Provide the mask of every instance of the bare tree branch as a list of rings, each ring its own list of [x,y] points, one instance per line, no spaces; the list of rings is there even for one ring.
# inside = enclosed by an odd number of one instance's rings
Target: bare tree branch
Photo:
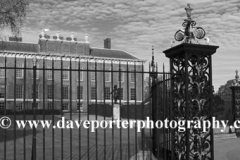
[[[20,30],[24,19],[26,17],[26,13],[28,4],[27,0],[0,0],[0,29],[2,30],[6,27],[10,27],[11,30],[14,35],[16,36],[20,34]]]

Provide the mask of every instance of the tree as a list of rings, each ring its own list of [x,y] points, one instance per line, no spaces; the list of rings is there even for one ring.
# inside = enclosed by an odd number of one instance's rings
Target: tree
[[[146,77],[144,81],[144,99],[145,99],[149,98],[150,92],[150,88],[149,84],[150,86],[150,81],[149,77]]]
[[[12,33],[16,36],[20,33],[20,30],[23,23],[23,20],[26,16],[27,7],[28,5],[27,0],[1,0],[0,3],[0,29],[2,30],[7,27],[10,27]]]
[[[215,119],[219,119],[220,117],[224,112],[224,103],[225,103],[223,99],[219,96],[217,95],[213,95],[213,116],[217,118]]]
[[[231,107],[227,107],[226,109],[225,107],[224,116],[224,120],[228,120],[231,125],[233,122],[232,108]]]
[[[144,95],[145,99],[146,99],[150,98],[148,97],[151,96],[151,92],[150,94],[151,91],[151,87],[153,87],[149,85],[153,85],[151,83],[151,78],[147,77],[146,77],[144,81]],[[159,82],[163,81],[163,77],[161,74],[160,77],[159,75],[157,79],[158,81]]]

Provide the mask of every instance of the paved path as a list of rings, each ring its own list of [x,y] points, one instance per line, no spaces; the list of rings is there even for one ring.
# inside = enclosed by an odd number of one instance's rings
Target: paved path
[[[90,141],[89,151],[85,141],[81,148],[81,152],[80,156],[82,160],[88,160],[88,152],[89,154],[90,160],[96,160],[96,156],[100,160],[104,160],[104,153],[106,153],[106,160],[120,160],[120,144],[116,143],[113,145],[108,142],[105,147],[101,144],[98,145],[98,149],[96,153],[96,148],[95,141]],[[226,139],[215,139],[215,149],[214,147],[215,160],[240,160],[240,139],[236,138],[230,138]],[[123,142],[122,147],[122,160],[126,160],[130,157],[135,154],[136,150],[135,148],[135,144]],[[17,147],[16,153],[17,157],[17,160],[23,160],[23,139],[16,139]],[[58,135],[56,135],[55,140],[55,160],[61,160],[61,147],[60,142]],[[77,138],[73,138],[73,145],[72,156],[73,160],[79,159],[79,148]],[[26,138],[26,160],[31,159],[31,137],[29,134]],[[52,146],[51,141],[47,141],[45,151],[45,160],[52,159]],[[7,160],[13,160],[13,141],[7,141]],[[65,137],[64,140],[65,141],[64,146],[64,160],[70,159],[70,148],[69,143],[66,142],[69,137]],[[38,160],[44,160],[43,155],[42,142],[39,142],[37,148],[37,154]],[[3,143],[0,143],[0,150],[2,154],[3,152]],[[0,155],[0,159],[3,160],[3,154]],[[128,146],[130,147],[128,153]],[[39,141],[43,141],[40,138]],[[93,138],[92,136],[89,137]],[[114,155],[111,154],[114,153]],[[87,139],[83,140],[84,141]]]
[[[214,155],[215,153],[215,160],[240,160],[240,138],[232,138],[230,139],[216,139],[214,145],[215,143]]]
[[[120,153],[120,145],[114,145],[114,147],[111,146],[113,145],[107,145],[105,149],[104,146],[99,145],[98,148],[98,152],[96,152],[96,148],[95,146],[91,146],[88,152],[88,147],[81,147],[81,154],[79,154],[79,148],[75,146],[73,146],[72,157],[73,160],[88,160],[88,156],[90,160],[96,160],[98,157],[98,160],[104,160],[106,157],[106,160],[120,160],[120,155],[122,155],[122,160],[126,160],[131,159],[127,157],[130,157],[135,154],[135,149],[134,145],[130,145],[130,152],[128,152],[128,144],[122,144],[122,150]],[[52,160],[52,149],[53,148],[49,147],[45,149],[45,156],[43,156],[43,150],[39,148],[37,151],[37,160],[44,160],[42,159],[48,160]],[[55,154],[54,155],[54,160],[61,160],[61,147],[57,146],[56,146],[54,150]],[[63,160],[69,160],[70,158],[70,149],[71,148],[68,147],[64,148]],[[16,153],[17,153],[16,159],[19,160],[24,160],[23,156],[23,152],[18,149]],[[31,148],[26,148],[26,160],[31,160]],[[13,160],[13,151],[9,152],[8,150],[7,155],[7,160]],[[89,152],[89,157],[88,155]]]
[[[103,129],[98,129],[98,132],[90,133],[88,134],[87,130],[82,128],[80,131],[77,129],[72,129],[72,136],[70,137],[70,129],[64,129],[62,133],[60,129],[54,129],[54,135],[51,129],[45,129],[45,160],[52,159],[52,139],[54,136],[54,144],[55,160],[61,159],[61,138],[63,138],[63,149],[64,160],[70,159],[70,138],[72,141],[72,160],[79,160],[79,148],[81,145],[81,152],[80,156],[82,160],[88,160],[88,152],[89,154],[89,160],[96,160],[96,156],[100,160],[104,160],[104,153],[106,153],[106,160],[119,160],[122,154],[122,160],[127,160],[136,153],[136,140],[141,134],[135,134],[135,129],[130,129],[129,132],[125,129],[120,130],[115,128],[113,134],[113,130],[107,129],[105,133]],[[221,138],[221,139],[216,136],[214,145],[215,160],[240,160],[240,139],[236,138]],[[23,160],[23,150],[24,143],[23,134],[22,130],[17,130],[16,135],[16,160]],[[6,145],[7,151],[7,160],[12,160],[14,155],[13,129],[11,127],[7,132],[7,141]],[[26,160],[31,159],[32,135],[32,130],[27,129],[26,132],[26,138],[25,136],[26,143],[25,147],[26,153]],[[39,160],[43,160],[43,130],[38,129],[37,140],[37,156]],[[0,160],[4,159],[3,158],[4,148],[4,139],[0,136]],[[122,151],[120,151],[120,142],[122,142]],[[3,135],[3,130],[0,130],[0,135]],[[104,140],[106,137],[106,145],[104,145]],[[96,142],[98,145],[98,149],[96,149]],[[79,140],[79,132],[80,134],[81,140]],[[122,136],[120,141],[120,132]],[[86,116],[82,116],[83,120]],[[91,117],[88,119],[92,119],[95,117]],[[114,143],[112,143],[112,139],[114,139]],[[88,145],[88,138],[89,140],[89,148]],[[223,134],[222,137],[227,136]],[[79,141],[81,142],[79,146]],[[112,157],[112,152],[114,154]],[[96,141],[97,137],[98,141]]]

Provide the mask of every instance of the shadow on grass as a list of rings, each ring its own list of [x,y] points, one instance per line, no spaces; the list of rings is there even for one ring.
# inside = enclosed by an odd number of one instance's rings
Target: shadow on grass
[[[11,120],[12,121],[12,125],[6,130],[6,141],[12,141],[16,138],[17,139],[25,137],[29,135],[32,135],[33,130],[28,126],[30,125],[26,125],[25,130],[25,135],[24,133],[24,128],[18,129],[16,124],[16,131],[14,131],[14,124],[13,124],[15,119],[18,120],[23,120],[25,118],[27,120],[32,120],[33,118],[33,116],[31,115],[26,115],[25,117],[22,115],[16,115],[16,117],[13,116],[15,115],[7,115]],[[0,127],[0,143],[5,141],[5,130]],[[46,115],[45,118],[45,120],[52,120],[53,117],[54,118],[55,122],[60,119],[54,116],[52,117],[52,115]],[[36,118],[36,120],[43,120],[42,115],[37,115]],[[37,130],[36,132],[37,134],[41,132],[42,131]],[[16,133],[16,137],[15,137],[14,136],[14,132]],[[1,119],[1,115],[0,117]]]
[[[27,129],[25,130],[25,134],[24,136],[24,131],[23,129],[21,130],[16,130],[15,133],[16,133],[16,137],[15,137],[16,139],[23,138],[25,136],[32,135],[33,132],[32,129]],[[8,129],[10,130],[6,130],[6,141],[13,141],[14,139],[14,130],[12,129]],[[5,131],[4,129],[0,129],[0,143],[5,141]],[[37,134],[41,132],[37,130],[36,134],[37,132]]]

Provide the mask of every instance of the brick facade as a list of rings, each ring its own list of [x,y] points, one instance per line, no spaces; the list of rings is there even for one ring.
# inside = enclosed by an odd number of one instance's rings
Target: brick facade
[[[78,78],[78,72],[79,62],[82,73],[81,76],[80,85],[83,89],[81,103],[82,110],[87,110],[87,98],[89,104],[94,103],[95,105],[97,98],[97,103],[103,103],[104,95],[104,91],[103,86],[108,87],[107,90],[111,92],[114,85],[118,85],[120,88],[119,77],[118,78],[119,72],[114,72],[119,70],[119,63],[121,64],[121,68],[123,72],[123,82],[121,82],[121,88],[123,88],[123,95],[122,104],[126,104],[128,99],[130,103],[135,103],[134,96],[130,94],[132,93],[136,87],[136,102],[138,103],[142,102],[142,75],[141,73],[144,61],[138,59],[126,53],[127,58],[117,53],[119,52],[113,51],[114,57],[106,57],[96,56],[97,52],[94,52],[95,56],[93,57],[90,52],[95,50],[91,48],[89,43],[73,41],[67,41],[40,39],[38,44],[23,43],[15,42],[5,42],[1,44],[1,56],[0,65],[3,72],[6,58],[7,73],[6,71],[6,105],[7,109],[14,109],[15,99],[18,95],[22,87],[22,97],[16,99],[16,110],[27,109],[32,109],[32,91],[33,77],[32,79],[33,71],[32,69],[33,65],[33,56],[37,56],[37,77],[36,81],[38,89],[37,90],[38,94],[37,97],[38,109],[43,109],[43,98],[45,95],[45,109],[49,109],[53,97],[49,98],[48,95],[49,86],[54,82],[54,109],[61,109],[61,88],[67,90],[68,87],[68,93],[64,92],[67,99],[63,99],[64,104],[69,104],[68,105],[68,110],[72,109],[73,112],[79,109],[77,104],[79,101],[77,96],[77,92],[79,83]],[[104,83],[103,62],[105,62],[105,70],[107,71],[111,70],[111,66],[113,66],[110,78],[110,81]],[[15,58],[16,56],[16,63],[17,67],[23,67],[18,72],[19,75],[22,70],[23,77],[15,79]],[[61,62],[64,69],[65,77],[68,73],[68,80],[63,80],[62,82],[63,88],[61,85]],[[97,83],[96,94],[96,99],[91,98],[91,88],[96,87]],[[48,74],[52,73],[51,68],[54,67],[54,81],[48,78]],[[134,71],[134,67],[138,73],[136,73],[136,85],[133,81],[134,77],[130,71]],[[0,77],[0,85],[4,87],[5,77]],[[112,103],[112,95],[110,98],[105,100],[106,103]],[[22,69],[24,68],[25,57],[26,59],[26,70]],[[4,103],[4,98],[0,98],[0,103]],[[95,77],[95,81],[91,80],[93,73]],[[70,60],[71,62],[71,79],[70,76]],[[96,75],[89,70],[94,71],[97,70]],[[127,71],[127,62],[128,64],[128,74]],[[114,58],[117,56],[122,56],[122,57]],[[70,79],[72,87],[70,88]],[[22,108],[18,106],[22,104]],[[16,82],[17,87],[14,87]],[[45,70],[43,71],[44,66],[45,66]],[[45,73],[45,80],[44,77],[44,71]],[[129,90],[128,95],[127,90]],[[67,110],[65,105],[65,110]]]

